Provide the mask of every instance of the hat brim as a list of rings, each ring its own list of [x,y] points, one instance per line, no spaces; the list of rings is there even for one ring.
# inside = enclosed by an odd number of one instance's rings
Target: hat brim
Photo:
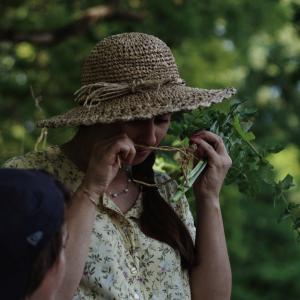
[[[157,90],[149,90],[145,92],[126,95],[112,100],[107,100],[94,107],[78,106],[62,114],[37,122],[38,127],[54,128],[65,127],[75,127],[81,125],[92,125],[98,123],[112,123],[118,121],[128,121],[138,119],[144,119],[170,112],[187,111],[196,109],[200,107],[208,107],[212,104],[221,102],[225,99],[229,98],[237,92],[234,88],[216,89],[203,89],[174,85],[170,86],[162,86]]]

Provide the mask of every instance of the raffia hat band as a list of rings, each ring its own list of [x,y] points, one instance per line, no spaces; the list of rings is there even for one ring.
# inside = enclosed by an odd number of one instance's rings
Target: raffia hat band
[[[159,80],[134,80],[130,83],[117,83],[101,82],[85,85],[79,89],[73,94],[76,96],[75,101],[79,104],[86,107],[93,107],[98,105],[102,102],[116,98],[132,94],[141,93],[145,92],[149,90],[155,89],[158,93],[161,86],[169,84],[172,85],[178,85],[185,86],[185,81],[179,78],[174,78],[170,77],[165,79]],[[145,95],[145,96],[150,98],[146,92]]]

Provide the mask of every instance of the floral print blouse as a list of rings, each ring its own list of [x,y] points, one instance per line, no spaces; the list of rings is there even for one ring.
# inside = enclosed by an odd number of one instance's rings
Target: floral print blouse
[[[120,299],[139,300],[180,300],[191,299],[188,271],[183,271],[181,267],[180,255],[169,245],[146,236],[140,229],[138,225],[138,220],[142,210],[141,191],[134,205],[127,213],[123,214],[115,203],[105,194],[102,198],[92,232],[90,248],[83,275],[77,292],[73,299],[80,300],[105,299],[109,300]],[[62,182],[72,191],[76,190],[80,184],[84,175],[60,150],[59,146],[50,146],[45,151],[31,152],[23,156],[13,158],[6,162],[4,167],[19,168],[30,168],[43,169],[52,174]],[[185,224],[194,240],[195,236],[195,229],[187,198],[183,197],[178,202],[170,204]],[[159,194],[168,202],[176,188],[177,183],[173,181],[159,188]],[[155,172],[155,182],[161,182],[169,178],[166,174]]]

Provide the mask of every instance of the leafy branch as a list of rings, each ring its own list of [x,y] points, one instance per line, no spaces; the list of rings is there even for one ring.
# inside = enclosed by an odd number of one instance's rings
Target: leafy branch
[[[300,205],[288,201],[286,195],[292,186],[293,178],[289,174],[281,181],[277,182],[273,166],[267,161],[267,156],[272,153],[276,153],[282,150],[282,147],[277,146],[261,146],[259,150],[254,143],[255,139],[255,135],[251,130],[255,120],[256,111],[252,108],[247,107],[244,102],[236,101],[227,108],[221,107],[216,107],[193,111],[188,113],[183,113],[177,120],[173,121],[170,129],[167,143],[170,142],[177,146],[183,145],[188,143],[188,137],[196,131],[203,129],[209,130],[217,134],[222,138],[227,149],[233,161],[233,165],[229,172],[224,184],[236,184],[240,192],[244,194],[249,198],[257,197],[262,194],[267,190],[274,199],[274,203],[280,200],[285,206],[285,210],[282,219],[291,218],[294,228],[298,231],[300,236]],[[199,161],[195,167],[190,169],[187,176],[188,182],[180,173],[180,169],[175,170],[179,183],[177,192],[172,200],[176,201],[191,188],[196,179],[205,169],[206,165],[206,161]],[[168,156],[167,160],[177,160],[173,157]]]

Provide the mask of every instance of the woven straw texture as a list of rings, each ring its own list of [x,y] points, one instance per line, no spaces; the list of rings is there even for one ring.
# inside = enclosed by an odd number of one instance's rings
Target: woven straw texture
[[[164,113],[195,109],[199,107],[206,107],[230,97],[237,91],[233,88],[210,90],[187,87],[180,77],[175,60],[168,46],[158,38],[148,34],[132,32],[115,35],[106,38],[96,45],[84,63],[82,73],[82,86],[75,94],[76,106],[66,113],[38,122],[38,127],[62,127],[67,126],[90,125],[98,123],[110,123],[121,120],[125,121],[148,118]]]

